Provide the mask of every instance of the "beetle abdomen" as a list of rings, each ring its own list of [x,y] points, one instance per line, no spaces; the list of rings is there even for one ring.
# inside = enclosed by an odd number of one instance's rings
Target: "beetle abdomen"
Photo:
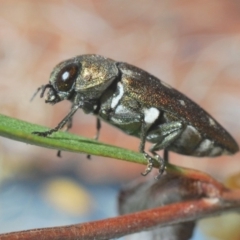
[[[194,156],[201,157],[207,156],[211,157],[223,155],[228,155],[234,153],[227,149],[223,146],[219,145],[216,141],[206,138],[203,137],[193,126],[189,125],[182,131],[182,132],[176,140],[165,149],[170,150],[181,154]]]

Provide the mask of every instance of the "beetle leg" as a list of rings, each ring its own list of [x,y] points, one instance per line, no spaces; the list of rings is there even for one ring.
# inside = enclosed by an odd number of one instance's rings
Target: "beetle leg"
[[[140,173],[144,176],[145,176],[152,171],[153,165],[155,160],[156,161],[158,162],[160,166],[159,169],[159,173],[156,177],[157,180],[159,180],[161,175],[163,174],[166,168],[166,163],[167,161],[159,155],[156,153],[154,153],[154,157],[152,157],[148,154],[146,152],[142,152],[144,153],[144,157],[147,159],[148,163],[147,167],[143,173]]]
[[[144,172],[141,173],[142,176],[145,176],[149,174],[152,170],[154,161],[152,157],[148,154],[145,152],[143,152],[145,158],[148,162],[147,166]]]
[[[94,139],[94,140],[98,140],[101,127],[101,121],[97,116],[96,127],[97,131],[95,136]],[[91,160],[91,155],[89,154],[88,153],[87,158]]]
[[[70,129],[72,128],[73,117],[70,117],[67,123],[66,124],[66,128],[63,130],[66,132]],[[60,157],[61,157],[61,152],[63,151],[59,150],[57,152],[57,156]]]
[[[46,137],[50,135],[54,132],[56,132],[64,127],[69,121],[69,119],[71,123],[71,120],[70,120],[74,114],[75,114],[79,107],[79,105],[73,105],[73,108],[72,106],[71,110],[55,128],[48,130],[50,131],[40,132],[33,132],[31,133],[39,136],[41,136]]]
[[[159,154],[154,153],[155,158],[159,160],[158,161],[160,164],[159,170],[159,174],[154,178],[157,180],[159,180],[162,175],[166,169],[166,163],[168,163],[168,151],[164,149],[164,151],[163,158],[158,155]]]
[[[171,122],[173,123],[168,123],[160,125],[158,130],[157,131],[153,131],[149,133],[149,139],[153,140],[153,139],[156,134],[161,137],[154,139],[155,144],[151,147],[150,152],[153,154],[160,164],[159,170],[159,174],[156,178],[158,180],[165,170],[165,166],[168,161],[168,152],[165,148],[175,141],[179,136],[185,128],[185,126],[180,122]],[[164,154],[162,159],[156,152],[158,150],[162,150],[160,149],[164,149]]]
[[[156,131],[152,131],[148,133],[147,140],[148,140],[153,143],[156,143],[150,148],[150,152],[154,154],[155,154],[156,151],[161,150],[166,148],[176,140],[183,131],[184,130],[186,126],[180,122],[172,122],[174,123],[169,123],[161,125]]]
[[[144,176],[145,176],[151,172],[153,167],[154,160],[160,161],[159,160],[158,158],[154,158],[149,155],[149,154],[144,151],[146,139],[147,133],[148,128],[149,130],[149,125],[148,125],[143,121],[142,123],[140,139],[141,139],[139,149],[140,152],[143,153],[145,158],[148,162],[147,167],[143,173],[140,173]],[[159,157],[160,159],[160,156]]]
[[[139,150],[143,153],[145,158],[147,159],[148,163],[147,167],[145,171],[142,175],[145,176],[152,170],[154,161],[156,161],[160,164],[159,171],[159,175],[156,177],[158,180],[165,170],[165,166],[167,161],[168,161],[168,155],[167,151],[164,151],[164,156],[163,158],[155,152],[158,150],[164,149],[176,139],[178,138],[178,137],[181,133],[183,129],[183,126],[181,122],[176,122],[163,124],[158,127],[160,128],[155,131],[150,131],[152,132],[148,133],[149,126],[143,121],[142,125],[141,134],[141,140]],[[145,145],[146,139],[150,140],[154,140],[154,142],[156,142],[150,150],[150,152],[155,156],[153,157],[152,157],[144,151],[144,147]]]
[[[96,123],[96,127],[97,131],[96,134],[94,138],[96,140],[98,140],[101,127],[101,121],[98,117]]]

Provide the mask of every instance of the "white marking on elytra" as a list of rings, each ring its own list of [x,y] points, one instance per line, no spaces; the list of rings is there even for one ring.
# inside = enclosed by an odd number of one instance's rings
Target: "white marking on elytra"
[[[205,141],[204,139],[196,150],[197,152],[202,153],[200,152],[204,152],[208,150],[209,150],[212,145],[212,141],[208,140],[210,139],[205,139]]]
[[[212,156],[216,156],[221,155],[222,151],[222,148],[220,147],[214,147],[211,151],[209,155]]]
[[[172,89],[172,87],[166,83],[162,81],[161,80],[161,84],[166,87],[170,89]]]
[[[119,91],[118,95],[115,96],[112,100],[111,104],[111,108],[114,109],[118,104],[124,94],[124,89],[122,83],[118,82],[118,91]]]
[[[185,106],[185,104],[184,100],[179,100],[180,104],[183,106]]]
[[[209,118],[209,122],[210,126],[215,126],[216,124],[214,120],[210,117]]]
[[[147,124],[151,124],[155,122],[158,117],[160,113],[160,111],[156,108],[152,107],[148,109],[144,109],[144,120]]]
[[[69,78],[70,74],[67,70],[66,73],[65,71],[62,75],[62,80],[65,81]]]

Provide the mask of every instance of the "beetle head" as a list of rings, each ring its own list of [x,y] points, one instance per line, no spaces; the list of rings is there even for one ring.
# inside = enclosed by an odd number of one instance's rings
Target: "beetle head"
[[[65,61],[58,64],[53,70],[51,74],[49,84],[46,85],[40,88],[42,90],[41,97],[43,97],[45,91],[48,87],[49,90],[44,102],[54,104],[63,100],[72,100],[72,97],[76,95],[81,95],[82,100],[88,100],[97,99],[101,96],[104,91],[112,82],[116,78],[118,74],[118,70],[116,65],[114,61],[110,59],[105,58],[98,55],[83,55]]]

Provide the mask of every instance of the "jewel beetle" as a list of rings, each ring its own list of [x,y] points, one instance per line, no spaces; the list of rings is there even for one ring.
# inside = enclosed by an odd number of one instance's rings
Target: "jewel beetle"
[[[97,131],[99,134],[100,126],[100,119],[118,128],[127,134],[140,138],[139,152],[143,153],[148,162],[148,165],[143,175],[147,175],[152,170],[154,159],[160,163],[159,176],[165,171],[165,164],[168,159],[168,151],[172,151],[180,154],[201,157],[207,156],[212,157],[223,155],[236,153],[239,149],[238,145],[231,135],[212,117],[198,105],[183,94],[157,78],[143,70],[127,63],[115,61],[98,55],[89,54],[87,55],[81,55],[59,63],[53,70],[51,74],[49,83],[39,88],[42,98],[47,88],[48,92],[45,98],[45,103],[55,104],[63,100],[68,100],[72,102],[72,106],[70,111],[62,121],[54,128],[45,132],[34,132],[32,133],[45,137],[61,129],[66,123],[68,130],[71,126],[72,117],[80,107],[86,114],[90,113],[96,115],[97,119]],[[145,144],[147,140],[153,144],[149,151],[151,155],[145,151]],[[164,150],[164,154],[161,158],[156,152],[159,150]]]

